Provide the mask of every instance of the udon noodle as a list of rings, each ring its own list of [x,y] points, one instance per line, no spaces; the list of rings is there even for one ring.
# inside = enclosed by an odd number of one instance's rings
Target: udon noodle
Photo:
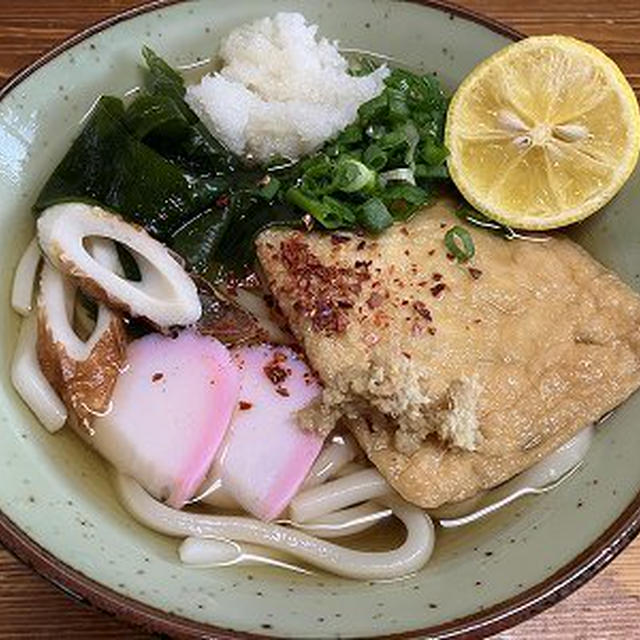
[[[326,446],[315,464],[301,490],[291,502],[287,516],[271,524],[246,516],[196,513],[172,509],[152,498],[131,478],[117,474],[115,484],[122,504],[137,521],[159,533],[183,539],[179,549],[180,560],[191,566],[220,567],[249,562],[261,562],[299,571],[298,562],[348,578],[374,580],[391,578],[412,573],[428,562],[435,543],[435,529],[432,518],[441,526],[448,528],[463,526],[489,515],[523,497],[548,492],[580,467],[593,438],[595,428],[591,426],[583,430],[549,457],[515,478],[478,499],[427,513],[399,498],[376,470],[358,465],[350,473],[337,477],[357,453],[351,440],[340,437]],[[385,551],[360,551],[329,541],[364,532],[391,517],[397,518],[405,527],[407,537],[399,547]]]

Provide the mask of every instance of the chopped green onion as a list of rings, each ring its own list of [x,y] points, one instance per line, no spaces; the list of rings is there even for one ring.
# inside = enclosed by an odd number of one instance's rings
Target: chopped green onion
[[[283,183],[276,195],[286,192],[285,200],[312,215],[323,227],[330,228],[361,226],[376,234],[396,220],[404,220],[430,200],[430,181],[448,179],[448,172],[444,162],[447,152],[443,144],[445,118],[448,101],[436,78],[394,69],[384,81],[385,87],[378,96],[360,106],[357,119],[310,158],[302,160],[292,172],[278,176]]]
[[[378,142],[379,147],[383,150],[388,151],[406,143],[407,141],[407,134],[403,126],[384,135]]]
[[[448,155],[448,149],[442,144],[437,143],[433,138],[428,137],[422,147],[421,152],[421,156],[428,165],[433,166],[439,165],[445,160]]]
[[[329,144],[325,149],[324,147],[323,153],[332,158],[334,158],[340,155],[342,149],[340,144],[336,143],[332,143],[334,144]]]
[[[302,167],[306,175],[316,175],[327,174],[331,172],[333,166],[331,160],[324,154],[319,154],[302,161]]]
[[[408,120],[404,127],[406,140],[408,144],[408,148],[405,155],[405,163],[413,168],[415,165],[415,152],[420,140],[420,135],[414,123]]]
[[[474,256],[475,252],[475,247],[472,238],[468,231],[464,228],[456,225],[447,231],[444,238],[445,245],[449,252],[460,262],[466,262]]]
[[[328,196],[324,196],[321,201],[308,195],[298,188],[292,187],[287,192],[285,197],[287,201],[310,214],[327,229],[334,229],[344,226],[352,226],[355,221],[355,216],[352,210],[346,205],[335,199]]]
[[[337,166],[334,181],[334,187],[339,190],[349,193],[360,191],[370,191],[376,186],[376,173],[370,169],[364,164],[352,158],[347,158],[340,161]]]
[[[383,200],[396,220],[405,220],[421,206],[428,202],[429,196],[425,190],[419,187],[406,183],[396,183],[387,188],[382,194]]]
[[[388,157],[386,153],[376,144],[372,144],[364,151],[362,159],[364,163],[374,170],[379,171],[386,165]]]
[[[342,154],[343,157],[347,157],[358,161],[362,161],[362,157],[363,153],[361,149],[356,148],[354,149],[350,149]]]
[[[313,196],[323,195],[332,189],[333,182],[334,164],[325,154],[312,157],[303,164],[304,171],[301,182],[305,192]]]
[[[262,185],[258,191],[259,195],[266,200],[272,200],[280,189],[281,183],[277,178],[273,176],[267,175]]]
[[[414,205],[420,205],[428,200],[428,193],[423,189],[417,186],[412,185],[408,183],[399,183],[390,186],[385,192],[384,196],[394,200],[398,199],[402,199]]]
[[[327,216],[327,212],[320,201],[311,197],[306,194],[299,188],[292,187],[287,192],[285,197],[288,202],[296,206],[310,214],[324,226],[330,229],[340,227],[340,222],[332,219],[331,216]]]
[[[369,232],[377,234],[381,232],[393,224],[393,218],[384,203],[378,198],[373,197],[366,201],[360,208],[358,216],[358,222]]]
[[[367,127],[365,132],[367,136],[374,140],[380,139],[386,132],[386,127],[381,124],[372,124]]]
[[[333,220],[339,221],[339,226],[352,226],[356,220],[355,212],[346,204],[335,198],[328,196],[323,196],[322,203],[327,217]]]
[[[351,124],[346,127],[339,135],[336,141],[338,145],[348,145],[357,143],[361,141],[363,136],[361,128],[356,124]]]
[[[390,119],[398,121],[403,121],[407,119],[410,112],[405,97],[404,93],[400,90],[389,88],[388,91],[388,97],[389,115]]]
[[[387,96],[384,91],[378,96],[361,105],[358,109],[358,114],[361,120],[367,122],[380,115],[388,108],[388,101]]]
[[[441,180],[449,178],[449,173],[446,164],[442,164],[438,166],[429,166],[422,164],[416,165],[414,173],[416,178],[421,179],[434,179]]]

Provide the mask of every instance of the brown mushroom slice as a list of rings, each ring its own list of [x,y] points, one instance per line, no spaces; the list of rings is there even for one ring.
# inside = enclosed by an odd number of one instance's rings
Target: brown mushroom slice
[[[111,397],[117,378],[125,364],[126,338],[122,319],[103,304],[99,305],[94,331],[86,341],[81,340],[73,329],[72,320],[77,288],[75,284],[49,265],[45,264],[42,271],[37,311],[38,319],[37,353],[42,372],[61,397],[69,412],[70,424],[84,434],[92,434],[91,425],[94,416],[103,415],[109,410]]]
[[[184,269],[171,255],[164,245],[151,237],[144,229],[126,222],[116,215],[98,207],[80,203],[68,203],[53,206],[46,210],[38,220],[38,235],[41,249],[53,264],[65,275],[70,277],[88,295],[110,306],[133,316],[145,318],[159,328],[166,328],[176,325],[191,325],[199,319],[202,309],[195,285]],[[135,259],[142,276],[140,282],[128,280],[102,264],[91,255],[88,240],[98,238],[108,239],[119,242],[129,250]]]

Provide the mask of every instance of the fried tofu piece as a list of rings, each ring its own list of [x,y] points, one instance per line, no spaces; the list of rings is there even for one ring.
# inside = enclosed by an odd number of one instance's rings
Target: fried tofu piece
[[[272,229],[262,233],[257,242],[258,256],[270,288],[325,387],[322,402],[301,417],[305,428],[330,429],[339,419],[347,424],[372,462],[404,498],[427,509],[462,500],[502,482],[531,465],[624,401],[640,384],[640,296],[573,242],[560,234],[541,242],[510,240],[463,223],[454,215],[454,203],[444,200],[374,239],[345,233],[331,235]],[[475,257],[463,265],[447,252],[443,236],[455,225],[465,226],[475,244]]]

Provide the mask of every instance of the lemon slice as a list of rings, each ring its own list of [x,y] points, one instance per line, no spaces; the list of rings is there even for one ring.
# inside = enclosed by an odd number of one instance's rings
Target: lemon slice
[[[618,192],[635,167],[640,149],[640,111],[634,93],[617,65],[597,48],[566,36],[542,36],[524,39],[496,53],[474,69],[456,91],[448,111],[445,140],[450,152],[448,164],[452,179],[468,201],[484,214],[507,225],[527,229],[548,229],[566,225],[584,218],[598,210]]]

